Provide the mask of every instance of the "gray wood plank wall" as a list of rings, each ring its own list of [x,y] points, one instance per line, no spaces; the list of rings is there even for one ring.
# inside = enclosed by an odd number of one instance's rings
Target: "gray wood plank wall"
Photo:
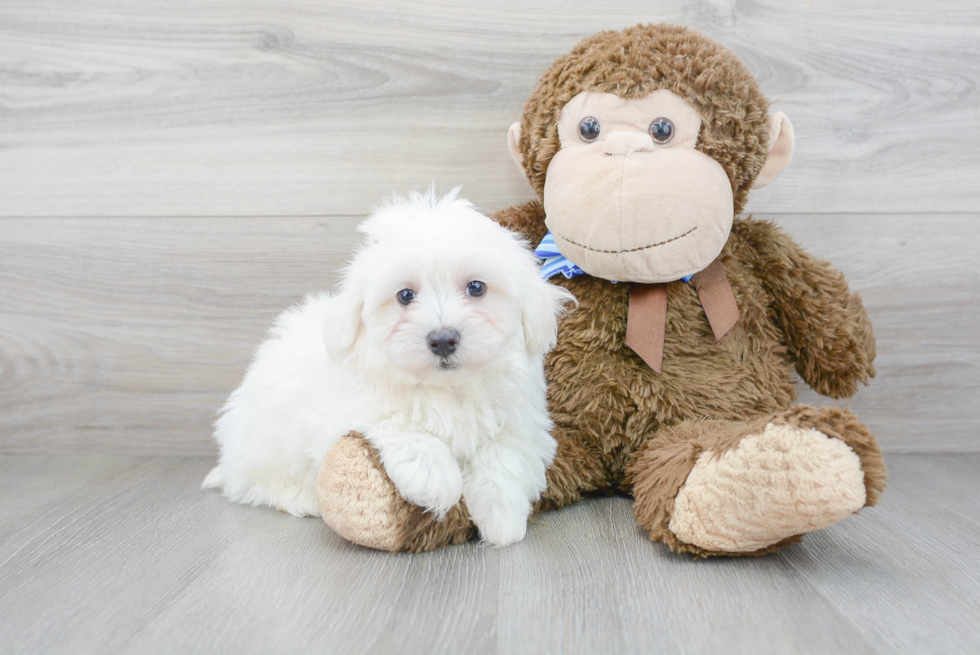
[[[210,422],[273,316],[304,293],[329,286],[354,241],[354,225],[383,196],[429,185],[464,185],[464,194],[488,212],[532,197],[506,152],[505,136],[539,73],[580,38],[601,29],[660,20],[688,24],[722,40],[742,57],[778,108],[793,118],[798,140],[795,159],[780,181],[754,193],[748,210],[778,222],[807,247],[842,268],[869,306],[879,340],[879,377],[848,403],[874,428],[887,452],[974,451],[980,449],[980,263],[980,4],[964,0],[920,4],[911,0],[813,3],[669,1],[658,3],[537,2],[266,2],[213,0],[0,1],[0,454],[99,450],[197,454],[211,452]],[[801,389],[806,402],[824,401]]]

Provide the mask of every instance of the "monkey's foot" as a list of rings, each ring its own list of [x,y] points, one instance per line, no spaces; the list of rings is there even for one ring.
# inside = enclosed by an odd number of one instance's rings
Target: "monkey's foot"
[[[879,449],[867,428],[848,412],[834,408],[817,409],[801,406],[748,424],[715,421],[685,422],[651,441],[631,465],[637,519],[656,541],[665,541],[672,549],[701,556],[765,554],[797,540],[804,534],[830,525],[875,502],[887,476]]]
[[[317,501],[323,520],[341,536],[355,543],[380,550],[418,552],[431,550],[444,545],[462,543],[474,536],[476,531],[463,502],[459,503],[440,521],[423,509],[404,500],[398,493],[383,467],[376,451],[359,435],[352,433],[340,440],[328,453],[320,469],[317,482]]]

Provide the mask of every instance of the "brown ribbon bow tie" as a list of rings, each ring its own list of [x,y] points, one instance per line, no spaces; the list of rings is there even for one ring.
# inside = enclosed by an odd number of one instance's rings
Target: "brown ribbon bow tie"
[[[652,369],[659,373],[662,365],[667,305],[667,283],[645,284],[631,283],[625,344],[639,355]],[[691,281],[694,285],[716,340],[720,340],[738,321],[739,311],[723,265],[716,259],[708,267],[692,276]]]

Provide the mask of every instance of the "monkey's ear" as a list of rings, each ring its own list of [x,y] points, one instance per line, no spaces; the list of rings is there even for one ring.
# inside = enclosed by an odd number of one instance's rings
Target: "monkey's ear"
[[[520,150],[520,145],[521,127],[519,122],[515,122],[510,126],[508,133],[508,148],[512,158],[518,167],[522,174],[526,176],[526,174],[523,163],[523,157]]]
[[[788,117],[782,112],[774,112],[769,119],[769,150],[767,159],[754,183],[752,188],[760,188],[774,181],[789,163],[792,157],[795,139],[793,127]]]

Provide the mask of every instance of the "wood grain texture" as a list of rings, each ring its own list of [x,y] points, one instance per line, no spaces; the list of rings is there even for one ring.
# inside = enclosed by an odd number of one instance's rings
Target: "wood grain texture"
[[[339,265],[348,257],[358,219],[82,220],[0,220],[0,424],[1,448],[39,452],[47,448],[91,449],[139,447],[180,453],[210,451],[211,423],[228,392],[241,380],[245,363],[277,314],[308,292],[330,287]],[[71,424],[78,439],[69,437]]]
[[[916,0],[806,2],[669,0],[659,3],[605,2],[599,12],[591,0],[524,2],[338,0],[326,3],[207,0],[94,0],[81,6],[64,0],[0,2],[0,216],[254,216],[362,214],[388,192],[439,183],[464,185],[468,195],[484,206],[501,207],[529,198],[530,190],[506,154],[505,136],[540,73],[581,38],[599,30],[657,21],[685,23],[721,40],[743,58],[777,106],[793,117],[798,141],[795,160],[779,182],[752,195],[749,210],[781,213],[978,211],[980,175],[980,4],[963,0],[935,1],[926,12]]]
[[[209,459],[108,455],[0,458],[0,651],[60,653],[249,653],[253,652],[398,653],[906,653],[967,654],[980,650],[980,559],[974,545],[980,537],[980,522],[974,502],[980,487],[975,474],[980,455],[897,455],[889,458],[893,479],[882,503],[775,555],[759,558],[692,560],[652,543],[636,526],[627,500],[614,498],[586,501],[535,519],[524,542],[501,550],[470,544],[419,555],[394,555],[351,546],[316,519],[299,519],[271,510],[231,505],[215,493],[196,490],[211,463]]]
[[[804,548],[786,552],[788,561],[800,577],[812,586],[817,594],[838,608],[868,641],[886,653],[970,653],[980,650],[980,604],[976,595],[980,585],[980,553],[976,548],[980,517],[976,501],[980,488],[976,473],[980,456],[888,457],[891,479],[880,506],[861,512],[862,521],[840,523],[807,539]],[[893,625],[879,620],[881,607],[886,606],[896,625],[902,623],[906,627],[896,630]],[[926,577],[933,582],[921,584]]]
[[[226,396],[239,382],[252,352],[277,314],[308,292],[329,288],[354,244],[357,217],[338,218],[224,219],[0,219],[0,453],[101,450],[188,454],[212,453],[211,423]],[[815,254],[827,258],[844,271],[869,308],[878,340],[878,378],[845,403],[867,421],[887,452],[972,451],[980,449],[980,335],[980,266],[974,252],[980,237],[980,216],[916,215],[780,217],[777,222]],[[804,402],[830,402],[800,387]]]

